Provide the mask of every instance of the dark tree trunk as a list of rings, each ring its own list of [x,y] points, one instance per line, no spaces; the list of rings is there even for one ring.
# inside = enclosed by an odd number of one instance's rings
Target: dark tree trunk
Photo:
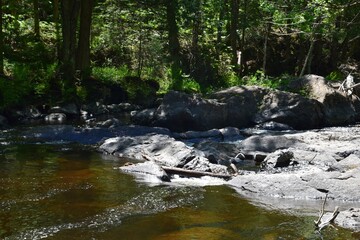
[[[81,78],[88,78],[90,75],[90,35],[91,29],[92,13],[94,4],[94,0],[81,0],[80,26],[77,53],[76,70],[80,70]]]
[[[267,63],[268,55],[267,57],[268,49],[268,42],[271,29],[271,24],[269,21],[267,24],[266,22],[266,27],[264,40],[263,55],[263,72],[266,76],[267,72]]]
[[[2,0],[0,0],[0,75],[3,75],[4,73],[4,59],[3,54],[4,50],[3,35],[3,13],[2,8],[3,10],[3,4]]]
[[[38,0],[33,0],[33,4],[34,12],[33,10],[34,16],[34,32],[36,39],[40,40],[40,27],[39,20],[40,22],[39,17],[39,4]]]
[[[238,0],[231,0],[231,12],[230,31],[230,40],[232,56],[232,65],[235,66],[237,65],[237,60],[238,56],[237,52],[238,48],[238,40],[237,42],[238,36],[237,32],[238,28],[239,14],[239,4]]]
[[[72,98],[76,95],[75,86],[75,61],[77,37],[76,38],[77,23],[80,7],[80,0],[62,0],[61,10],[62,14],[62,49],[60,58],[62,78],[64,82],[64,91],[68,97]]]
[[[55,24],[56,38],[56,51],[57,49],[56,55],[59,61],[60,59],[61,45],[60,40],[61,42],[60,36],[60,32],[59,15],[59,0],[53,0],[53,10],[54,18],[53,20]]]
[[[216,53],[218,57],[218,60],[220,60],[220,56],[222,43],[223,29],[223,25],[225,17],[225,11],[227,7],[227,1],[225,0],[220,6],[219,12],[219,16],[217,24],[217,32],[216,49]]]
[[[201,64],[200,54],[199,43],[199,37],[201,33],[201,0],[195,0],[194,4],[195,6],[194,12],[194,16],[192,30],[192,43],[191,50],[190,67],[190,71],[193,75],[195,79],[199,79],[200,82],[205,80],[206,76],[202,76],[205,69],[202,69]]]
[[[177,4],[177,0],[170,0],[166,2],[167,23],[168,31],[168,35],[169,51],[172,64],[172,69],[173,87],[176,89],[181,88],[182,83],[181,80],[181,69],[180,52],[179,33],[178,26],[176,22]]]

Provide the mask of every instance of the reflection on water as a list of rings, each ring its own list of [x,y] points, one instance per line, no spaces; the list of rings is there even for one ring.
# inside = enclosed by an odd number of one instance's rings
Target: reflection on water
[[[205,187],[198,183],[193,186],[182,184],[150,186],[143,183],[136,182],[133,177],[119,172],[118,168],[125,160],[106,158],[92,150],[76,145],[66,145],[12,144],[0,146],[0,239],[176,239],[320,239],[320,236],[313,232],[313,217],[295,217],[275,212],[267,211],[250,204],[226,186],[211,186]],[[328,229],[324,233],[324,239],[355,239],[349,231]]]

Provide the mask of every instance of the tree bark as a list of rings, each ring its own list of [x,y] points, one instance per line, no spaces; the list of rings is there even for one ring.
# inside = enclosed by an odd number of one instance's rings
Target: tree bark
[[[263,72],[266,76],[267,72],[267,68],[266,70],[267,64],[267,55],[268,49],[267,51],[268,47],[268,40],[271,29],[271,23],[269,22],[267,23],[266,24],[266,29],[264,42],[263,57]]]
[[[90,39],[92,15],[94,4],[94,0],[81,0],[80,23],[79,38],[78,42],[77,53],[76,70],[80,70],[80,76],[82,79],[90,77]]]
[[[303,76],[305,73],[307,68],[307,72],[310,73],[311,69],[311,64],[312,56],[314,48],[316,41],[316,37],[317,31],[321,23],[321,19],[319,18],[318,18],[313,25],[313,27],[310,39],[310,46],[309,48],[306,56],[304,62],[302,69],[300,73],[300,76]]]
[[[4,0],[0,0],[0,75],[3,75],[4,73],[4,50],[3,33],[3,3],[2,1]]]
[[[170,0],[166,2],[167,27],[168,29],[168,38],[169,50],[172,66],[171,66],[173,82],[173,87],[176,89],[180,89],[182,84],[181,79],[181,69],[180,52],[179,33],[178,26],[176,22],[177,2],[177,0]]]
[[[61,0],[62,18],[62,47],[60,63],[61,63],[61,68],[62,78],[64,82],[64,89],[68,98],[75,97],[76,93],[75,84],[75,62],[77,37],[76,36],[77,24],[80,7],[80,0]]]
[[[38,0],[33,0],[33,4],[34,12],[33,10],[34,16],[34,31],[35,37],[38,41],[40,38],[40,28],[39,11],[39,4]]]
[[[59,0],[53,0],[53,6],[54,18],[53,20],[55,24],[56,38],[56,56],[59,61],[60,59],[61,44],[60,41],[61,41],[60,36],[60,32],[59,15]]]
[[[237,39],[238,39],[237,29],[238,30],[239,10],[239,4],[238,0],[231,0],[231,12],[230,31],[230,39],[232,60],[231,61],[233,66],[237,67],[237,57],[238,43]]]

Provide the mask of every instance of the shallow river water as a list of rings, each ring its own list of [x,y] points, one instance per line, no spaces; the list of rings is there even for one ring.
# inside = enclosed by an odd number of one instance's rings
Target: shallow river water
[[[185,184],[161,185],[150,185],[136,181],[133,176],[122,173],[117,169],[127,161],[104,156],[88,147],[71,144],[22,144],[16,143],[6,144],[4,140],[0,146],[0,239],[208,239],[355,239],[359,239],[351,231],[340,229],[336,230],[331,228],[324,230],[321,236],[314,231],[313,220],[317,217],[311,216],[296,216],[274,211],[265,210],[252,204],[230,188],[225,186],[192,186]]]

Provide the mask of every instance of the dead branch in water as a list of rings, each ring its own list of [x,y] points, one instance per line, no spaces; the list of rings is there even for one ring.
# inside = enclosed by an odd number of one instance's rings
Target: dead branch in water
[[[162,166],[162,168],[166,173],[171,174],[177,174],[182,176],[193,177],[199,177],[208,176],[226,179],[229,179],[233,176],[226,174],[219,174],[211,172],[196,171],[192,170],[185,169],[173,167],[170,167]]]
[[[327,226],[333,226],[330,224],[333,224],[336,217],[338,216],[339,212],[339,208],[337,205],[335,208],[334,212],[333,212],[331,217],[327,219],[325,219],[323,218],[325,211],[324,213],[324,209],[326,202],[328,194],[326,194],[324,201],[322,205],[322,207],[320,211],[319,217],[317,221],[314,221],[315,225],[315,229],[319,231],[319,232],[324,228]]]

